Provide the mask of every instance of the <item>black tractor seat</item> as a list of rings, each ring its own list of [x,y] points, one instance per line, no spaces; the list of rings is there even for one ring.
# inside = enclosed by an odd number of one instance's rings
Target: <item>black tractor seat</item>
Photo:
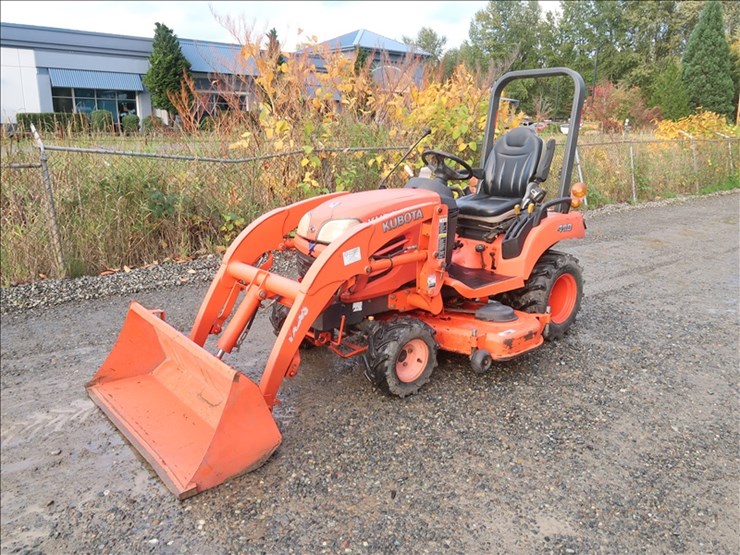
[[[515,214],[514,208],[517,204],[521,204],[530,183],[544,181],[548,175],[555,144],[553,140],[549,141],[543,157],[543,142],[533,129],[526,127],[519,127],[511,130],[497,140],[487,158],[483,170],[483,177],[475,193],[458,199],[457,204],[459,211],[459,230],[462,235],[473,238],[492,237],[491,232],[500,228],[500,224],[512,218]]]
[[[461,198],[457,200],[458,209],[462,217],[484,220],[499,220],[503,217],[508,217],[509,213],[513,214],[515,205],[521,202],[521,198],[486,197],[473,194]]]

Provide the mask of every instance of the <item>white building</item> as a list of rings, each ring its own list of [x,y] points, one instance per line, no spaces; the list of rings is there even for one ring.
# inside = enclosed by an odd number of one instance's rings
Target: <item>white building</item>
[[[142,77],[148,70],[148,58],[151,52],[153,39],[6,23],[0,23],[0,117],[3,123],[15,123],[18,112],[69,112],[88,113],[98,109],[111,110],[117,123],[126,113],[135,113],[142,118],[153,113],[150,95],[143,86]],[[245,77],[254,76],[254,66],[239,56],[239,45],[180,39],[182,52],[191,64],[194,79],[200,90],[209,90],[214,75],[238,74]],[[219,102],[215,91],[213,102]],[[245,105],[248,93],[244,90]]]

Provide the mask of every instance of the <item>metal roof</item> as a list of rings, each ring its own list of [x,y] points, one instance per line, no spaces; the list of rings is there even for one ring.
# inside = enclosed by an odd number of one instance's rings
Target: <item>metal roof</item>
[[[125,91],[144,91],[141,77],[137,74],[63,69],[49,68],[49,74],[52,86],[57,87],[66,87],[96,89],[105,89]]]
[[[253,59],[245,59],[240,45],[229,44],[206,41],[198,41],[187,39],[180,39],[181,50],[186,59],[191,63],[191,71],[198,73],[214,73],[247,75],[254,76],[259,74]]]
[[[327,46],[332,50],[346,51],[358,48],[404,54],[415,54],[424,57],[430,56],[430,54],[413,46],[394,40],[364,29],[360,29],[323,42],[322,44]]]
[[[92,54],[102,54],[147,59],[151,53],[153,38],[147,38],[56,28],[0,22],[0,46]],[[179,39],[183,54],[191,64],[193,73],[220,73],[257,76],[256,66],[252,60],[245,60],[241,53],[241,45],[188,39]]]
[[[93,54],[100,54],[147,58],[151,52],[152,38],[146,38],[48,27],[0,22],[0,45],[11,47],[50,50],[60,50],[66,52],[75,52]]]

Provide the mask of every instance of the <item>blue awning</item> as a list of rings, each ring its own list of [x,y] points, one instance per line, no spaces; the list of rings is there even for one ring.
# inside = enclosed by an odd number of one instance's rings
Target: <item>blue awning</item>
[[[50,68],[49,73],[52,86],[57,87],[65,87],[95,89],[101,89],[123,91],[144,91],[140,74],[135,74],[80,70],[60,69]]]

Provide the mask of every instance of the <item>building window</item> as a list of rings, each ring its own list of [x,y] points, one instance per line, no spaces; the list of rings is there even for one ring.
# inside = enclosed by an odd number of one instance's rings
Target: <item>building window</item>
[[[122,91],[57,87],[52,87],[52,94],[53,108],[55,112],[69,112],[90,114],[93,110],[107,110],[113,114],[114,121],[120,123],[123,116],[136,113],[136,93],[132,91]]]

